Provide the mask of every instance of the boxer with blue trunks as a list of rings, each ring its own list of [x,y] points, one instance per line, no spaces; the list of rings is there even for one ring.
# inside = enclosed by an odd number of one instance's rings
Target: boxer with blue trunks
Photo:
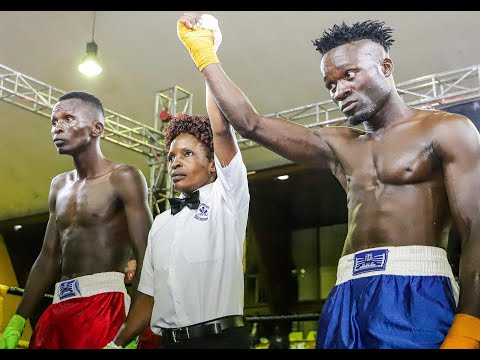
[[[440,347],[453,321],[458,300],[459,288],[455,280],[448,260],[446,251],[440,248],[427,246],[403,246],[397,247],[372,248],[341,257],[338,266],[336,285],[329,294],[319,321],[316,346],[320,348],[364,348],[368,349],[391,348],[429,349]]]
[[[394,81],[394,63],[388,51],[394,42],[392,29],[380,20],[365,20],[348,25],[344,22],[333,25],[311,43],[321,55],[320,68],[323,85],[350,125],[312,128],[274,116],[263,116],[257,112],[246,95],[225,72],[214,47],[221,29],[202,29],[201,14],[185,13],[178,19],[177,32],[226,119],[240,135],[296,163],[329,171],[338,181],[346,193],[348,216],[348,230],[338,268],[337,283],[331,292],[319,320],[317,348],[461,348],[480,349],[480,343],[480,179],[480,134],[474,123],[464,115],[444,111],[414,108],[405,102]],[[461,240],[457,289],[445,251],[449,232],[454,227]],[[292,70],[302,65],[293,63]]]

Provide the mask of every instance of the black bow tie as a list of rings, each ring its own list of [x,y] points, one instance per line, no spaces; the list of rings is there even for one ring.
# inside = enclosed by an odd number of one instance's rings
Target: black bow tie
[[[186,196],[183,198],[170,198],[168,199],[170,203],[171,209],[171,214],[174,215],[182,210],[183,207],[186,206],[191,209],[197,209],[200,203],[199,198],[199,192],[198,190]]]

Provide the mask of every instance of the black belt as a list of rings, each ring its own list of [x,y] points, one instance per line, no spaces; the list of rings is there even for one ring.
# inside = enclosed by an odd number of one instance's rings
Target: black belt
[[[168,342],[181,342],[190,339],[204,337],[210,335],[220,334],[222,331],[232,327],[239,327],[244,326],[245,323],[243,315],[234,315],[220,318],[197,324],[185,327],[177,328],[162,328],[162,339]]]

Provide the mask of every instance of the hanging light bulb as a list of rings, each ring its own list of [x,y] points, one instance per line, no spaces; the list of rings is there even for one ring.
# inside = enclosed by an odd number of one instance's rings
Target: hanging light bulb
[[[78,66],[78,70],[86,76],[91,77],[98,75],[102,72],[102,68],[99,63],[97,57],[98,50],[98,46],[94,40],[95,22],[96,12],[94,12],[94,16],[92,34],[92,40],[87,43],[86,51],[86,55],[83,57],[82,61]]]

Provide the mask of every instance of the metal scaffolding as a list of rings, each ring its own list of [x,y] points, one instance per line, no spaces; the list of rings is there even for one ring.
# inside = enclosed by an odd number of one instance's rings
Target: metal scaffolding
[[[149,200],[154,216],[167,208],[166,198],[171,196],[173,189],[165,168],[164,137],[162,129],[164,122],[158,121],[160,112],[166,111],[170,114],[181,112],[192,113],[193,94],[175,85],[174,87],[155,93],[154,119],[152,127],[105,108],[105,126],[104,139],[147,156],[150,170]],[[418,108],[432,108],[480,97],[480,64],[470,67],[421,77],[398,84],[396,89],[408,105]],[[0,64],[0,99],[22,108],[50,118],[52,107],[65,92]],[[313,129],[320,127],[343,125],[348,121],[333,100],[328,100],[264,115],[268,117],[277,117],[296,122]],[[242,150],[258,146],[255,142],[241,137],[237,132],[238,143]]]
[[[182,104],[182,111],[191,112],[193,95],[180,87],[175,87],[160,91],[155,94],[155,113],[154,128],[111,110],[105,108],[105,130],[101,137],[108,141],[127,148],[147,156],[150,170],[149,200],[154,214],[158,213],[162,202],[168,195],[168,188],[163,185],[165,181],[160,177],[166,173],[163,168],[164,146],[164,136],[162,130],[158,128],[157,120],[160,111],[166,110],[171,114],[175,114]],[[11,104],[49,118],[53,107],[60,96],[66,92],[0,64],[0,99]]]
[[[480,96],[480,65],[476,65],[471,67],[421,77],[397,84],[397,90],[407,104],[414,107],[425,109],[472,99]],[[328,100],[264,115],[267,117],[277,117],[299,123],[313,129],[322,127],[344,125],[347,121],[336,104],[332,100]],[[244,138],[237,134],[237,138],[241,149],[246,149],[258,146],[255,142]]]
[[[153,149],[154,158],[149,159],[150,173],[150,202],[152,209],[154,215],[158,214],[167,209],[168,205],[167,199],[173,195],[173,185],[167,171],[166,165],[167,163],[164,151],[164,147],[163,126],[166,122],[159,121],[161,112],[166,111],[170,114],[174,114],[178,112],[183,112],[188,114],[192,114],[193,94],[178,86],[177,86],[155,93],[154,122],[154,128],[159,129],[162,133],[162,150],[160,153]]]

